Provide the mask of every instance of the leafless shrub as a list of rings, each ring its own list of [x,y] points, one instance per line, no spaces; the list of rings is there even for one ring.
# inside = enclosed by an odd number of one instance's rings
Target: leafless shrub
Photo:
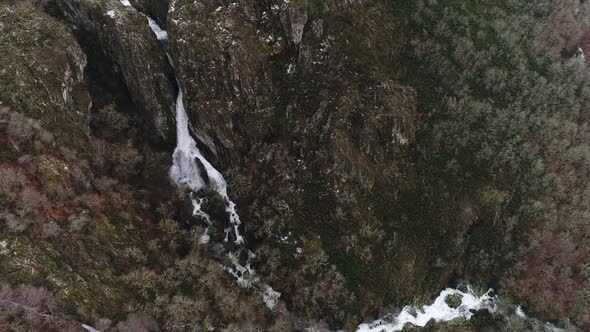
[[[125,144],[118,144],[113,146],[111,153],[110,158],[113,164],[113,169],[115,175],[122,179],[126,179],[130,178],[139,174],[139,164],[143,161],[143,157],[138,150],[133,147],[130,143]]]
[[[53,294],[45,288],[26,285],[22,285],[17,287],[10,287],[5,285],[0,287],[0,331],[80,331],[80,324],[66,317],[61,310],[56,301]]]
[[[23,164],[27,164],[31,162],[32,158],[32,156],[27,154],[22,156],[17,159],[17,162],[22,165]]]
[[[145,264],[147,261],[147,257],[144,252],[142,252],[139,248],[135,247],[125,248],[125,255],[131,260],[137,263],[141,264]]]
[[[90,185],[91,185],[89,176],[87,172],[87,170],[82,169],[83,165],[75,164],[70,166],[70,172],[71,178],[75,181],[76,187],[79,191],[85,191],[90,189]]]
[[[68,217],[68,221],[70,222],[70,230],[74,232],[79,232],[83,230],[87,223],[88,223],[89,219],[85,214],[73,214]]]
[[[76,204],[84,206],[91,210],[95,211],[100,210],[102,203],[102,202],[99,196],[95,194],[89,193],[85,193],[75,198],[74,201]]]
[[[96,328],[97,329],[101,331],[105,331],[109,329],[112,325],[112,321],[110,319],[106,318],[99,318],[96,322],[95,324]]]
[[[118,323],[116,327],[121,332],[154,331],[159,331],[159,327],[156,321],[150,316],[144,313],[133,313],[128,316],[127,320]]]
[[[98,190],[103,193],[106,193],[111,191],[118,183],[118,181],[114,179],[109,177],[104,176],[94,180],[94,184],[97,190]]]
[[[292,331],[294,329],[293,322],[289,321],[286,316],[280,315],[274,322],[269,329],[269,332]]]
[[[0,194],[11,194],[18,190],[17,189],[25,186],[28,182],[27,178],[22,172],[17,169],[11,168],[0,168]]]
[[[30,141],[34,133],[34,127],[35,121],[17,112],[13,112],[10,116],[7,133],[16,143],[25,142]]]
[[[41,233],[43,238],[50,238],[55,237],[60,234],[62,230],[61,229],[58,224],[53,221],[52,221],[48,223],[44,223],[42,226],[42,233]]]
[[[0,214],[0,219],[4,219],[7,227],[9,231],[16,233],[22,232],[27,229],[28,226],[34,222],[30,218],[26,217],[22,211],[16,211],[21,213],[17,215],[10,213],[4,213]]]
[[[40,129],[42,130],[39,130],[38,137],[41,142],[46,145],[49,145],[53,143],[54,141],[54,135],[50,132],[44,129]]]
[[[32,321],[39,319],[51,319],[52,316],[57,307],[53,294],[44,288],[39,288],[31,286],[25,286],[24,285],[13,289],[5,285],[0,291],[0,308],[11,316],[15,317],[19,316],[23,317],[27,320]]]
[[[19,204],[22,209],[26,211],[34,211],[49,204],[49,202],[46,196],[38,191],[34,188],[30,187],[25,187],[20,194],[20,202]]]
[[[166,329],[174,331],[200,331],[201,329],[199,322],[202,318],[195,314],[195,310],[193,310],[195,303],[189,298],[182,296],[174,296],[171,302],[168,303],[166,322]]]
[[[61,146],[59,149],[64,159],[69,162],[74,162],[78,161],[78,155],[77,151]]]

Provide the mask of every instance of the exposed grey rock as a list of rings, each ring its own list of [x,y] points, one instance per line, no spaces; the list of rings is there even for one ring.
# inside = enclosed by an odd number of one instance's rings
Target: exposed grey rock
[[[131,4],[140,11],[153,18],[162,28],[166,27],[167,20],[167,16],[169,5],[169,0],[130,0]]]
[[[149,117],[150,128],[143,128],[154,133],[150,136],[156,141],[165,141],[172,142],[175,136],[174,113],[175,93],[172,68],[169,64],[163,51],[148,25],[144,16],[131,6],[125,6],[118,1],[107,2],[94,0],[73,1],[69,0],[55,0],[58,6],[68,22],[74,26],[83,40],[83,45],[87,52],[94,52],[93,56],[97,58],[101,57],[115,65],[115,73],[119,72],[127,87],[131,98],[137,107]]]
[[[301,41],[303,36],[303,32],[308,19],[306,11],[303,9],[292,6],[283,6],[287,8],[282,9],[281,18],[281,22],[285,31],[295,45],[298,45]]]
[[[236,125],[245,126],[240,131],[247,135],[247,127],[255,128],[263,124],[259,119],[271,117],[271,69],[267,58],[266,43],[256,32],[256,28],[249,20],[242,7],[236,3],[226,6],[218,6],[208,1],[172,1],[169,16],[169,25],[170,45],[179,80],[185,92],[185,104],[188,115],[192,119],[197,136],[212,157],[228,160],[235,159],[238,152],[236,148],[244,138],[235,136]],[[236,115],[243,118],[246,123],[234,123]]]

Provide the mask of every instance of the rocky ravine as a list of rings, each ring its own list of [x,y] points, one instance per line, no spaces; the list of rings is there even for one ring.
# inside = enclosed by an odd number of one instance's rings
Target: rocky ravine
[[[55,295],[31,306],[40,320],[30,326],[42,326],[52,310],[57,330],[78,320],[100,328],[173,330],[218,328],[244,330],[251,328],[285,330],[316,326],[352,329],[373,317],[384,306],[426,301],[450,282],[469,280],[494,286],[513,285],[512,266],[533,265],[525,248],[526,226],[509,227],[507,221],[518,208],[521,191],[474,168],[460,181],[449,177],[455,164],[445,164],[448,152],[428,138],[435,135],[430,99],[446,87],[443,79],[431,88],[427,77],[410,78],[430,66],[444,66],[430,59],[437,30],[411,31],[418,11],[396,1],[271,0],[215,1],[135,1],[53,0],[37,4],[10,4],[0,7],[0,70],[2,113],[2,171],[16,173],[2,191],[0,225],[3,238],[0,265],[10,273],[2,275],[5,300],[17,304],[30,289],[17,288],[17,283],[50,289]],[[254,263],[259,277],[282,294],[283,301],[273,313],[266,310],[259,298],[245,290],[238,290],[220,266],[227,265],[222,244],[228,219],[222,197],[210,190],[199,192],[203,210],[211,217],[210,244],[198,244],[206,224],[191,213],[185,194],[176,192],[167,179],[175,139],[175,98],[177,90],[174,72],[183,91],[191,131],[205,157],[227,178],[229,197],[236,202],[247,244],[258,254]],[[588,324],[581,290],[572,314],[563,308],[574,307],[560,295],[557,310],[520,284],[519,300],[554,319],[574,318],[577,325]],[[173,70],[163,50],[146,23],[146,14],[168,30]],[[509,329],[512,323],[488,316],[460,326],[468,330],[492,324]],[[21,312],[7,310],[10,329],[25,320]],[[69,224],[83,216],[92,226],[80,233]],[[464,99],[446,96],[449,110],[460,109]],[[572,280],[587,280],[576,260]],[[37,194],[26,207],[20,206],[32,186]],[[28,226],[16,228],[15,219]],[[541,233],[552,228],[541,223]]]
[[[412,223],[403,219],[395,225],[390,219],[401,191],[410,189],[415,175],[409,164],[408,147],[413,140],[417,117],[417,97],[414,89],[395,81],[395,70],[386,64],[395,63],[402,34],[383,3],[327,3],[315,14],[305,2],[275,3],[244,2],[225,5],[213,2],[173,1],[170,5],[167,25],[172,56],[184,91],[187,110],[196,127],[204,131],[202,142],[209,154],[209,160],[216,160],[230,180],[230,194],[236,198],[250,241],[258,246],[259,270],[274,288],[280,289],[296,310],[311,318],[327,317],[332,324],[347,323],[349,328],[378,308],[392,302],[408,301],[426,290],[435,291],[446,282],[463,249],[440,243],[439,237],[462,238],[468,226],[447,220],[436,226],[414,224],[412,230],[403,223]],[[430,269],[439,263],[436,274]]]

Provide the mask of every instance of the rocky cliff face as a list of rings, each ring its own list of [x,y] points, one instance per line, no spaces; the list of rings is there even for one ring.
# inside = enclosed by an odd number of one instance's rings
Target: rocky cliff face
[[[147,18],[130,5],[115,1],[110,2],[96,1],[56,1],[57,12],[74,28],[80,42],[93,63],[99,66],[96,70],[103,80],[123,81],[124,85],[119,88],[128,89],[132,101],[143,114],[146,124],[143,130],[149,132],[148,136],[155,142],[172,143],[175,133],[174,118],[175,84],[172,69],[147,23]]]

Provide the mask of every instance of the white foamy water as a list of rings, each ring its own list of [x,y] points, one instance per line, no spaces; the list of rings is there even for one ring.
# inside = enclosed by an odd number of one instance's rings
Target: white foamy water
[[[235,202],[231,201],[227,193],[227,184],[221,173],[216,170],[202,154],[195,141],[190,134],[188,116],[185,109],[183,99],[183,92],[179,82],[177,81],[179,91],[176,100],[176,115],[177,145],[173,154],[173,165],[170,171],[170,177],[179,187],[188,189],[195,193],[206,187],[215,191],[224,199],[226,213],[230,216],[230,222],[225,231],[224,243],[231,241],[238,245],[243,244],[244,240],[238,228],[241,223],[239,216],[236,211],[236,207]],[[152,18],[146,16],[149,26],[163,46],[168,42],[168,36],[167,31],[162,29]],[[210,222],[209,216],[201,210],[201,203],[200,199],[192,198],[195,214],[201,216],[206,222]],[[206,233],[202,239],[205,243],[209,239]],[[168,61],[173,65],[171,58],[167,53]]]
[[[161,29],[161,28],[151,17],[147,17],[149,26],[155,34],[157,38],[159,41],[166,40],[168,39],[168,35],[166,30]]]
[[[227,191],[227,184],[223,177],[204,157],[198,148],[188,129],[188,117],[184,107],[182,90],[179,87],[179,92],[176,101],[177,145],[173,155],[173,165],[170,171],[170,176],[177,185],[182,188],[187,188],[196,193],[203,188],[207,187],[217,192],[224,200],[226,207],[226,211],[230,217],[230,225],[226,228],[224,242],[230,241],[230,232],[234,237],[233,242],[238,245],[244,242],[238,228],[241,222],[237,213],[235,203],[230,200]],[[198,167],[200,162],[202,168]]]
[[[522,318],[527,318],[527,316],[524,312],[521,306],[519,305],[518,305],[515,310],[516,315]]]
[[[402,330],[405,324],[409,323],[419,327],[424,327],[432,318],[437,322],[447,322],[459,318],[470,319],[473,314],[471,310],[477,311],[478,310],[486,309],[492,312],[496,311],[496,297],[490,294],[494,291],[490,290],[481,296],[477,296],[474,291],[469,287],[466,293],[456,289],[447,288],[443,290],[431,305],[426,305],[418,309],[414,312],[410,306],[404,307],[399,315],[390,321],[380,319],[371,323],[367,323],[359,325],[357,331],[362,332],[389,332]],[[445,299],[452,295],[461,297],[461,304],[456,308],[452,308],[446,303]]]
[[[255,256],[253,252],[244,248],[244,240],[238,228],[241,222],[234,203],[229,197],[227,191],[227,184],[221,173],[214,168],[202,154],[189,131],[189,120],[184,106],[182,89],[180,84],[177,80],[179,90],[176,100],[176,115],[177,145],[172,156],[173,164],[170,170],[170,177],[179,187],[188,189],[192,192],[191,199],[193,206],[193,215],[200,216],[209,226],[211,222],[210,216],[201,209],[202,199],[195,195],[202,189],[208,188],[218,193],[224,200],[226,213],[230,216],[229,224],[225,229],[224,243],[231,242],[239,247],[237,251],[227,253],[234,267],[225,267],[226,271],[235,277],[239,285],[246,288],[254,288],[261,294],[267,307],[271,309],[277,304],[281,294],[262,282],[257,276],[250,262]],[[149,26],[164,47],[168,41],[168,34],[151,18],[147,17]],[[237,256],[242,250],[246,250],[247,258],[245,263],[241,264]],[[208,227],[200,239],[200,243],[209,243]],[[171,57],[167,54],[168,59],[172,65]]]

